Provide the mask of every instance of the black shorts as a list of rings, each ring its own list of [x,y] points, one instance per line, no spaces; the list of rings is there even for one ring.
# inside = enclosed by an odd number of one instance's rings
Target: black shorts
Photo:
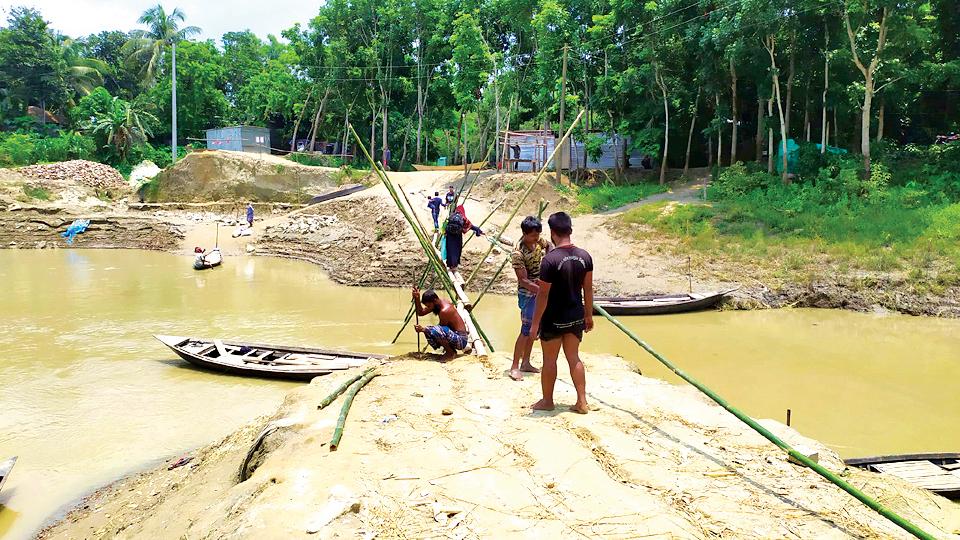
[[[576,336],[578,341],[582,341],[583,334],[585,327],[585,321],[581,320],[573,323],[563,323],[558,326],[556,323],[548,323],[541,326],[539,338],[544,341],[551,341],[560,338],[565,334],[572,334]]]

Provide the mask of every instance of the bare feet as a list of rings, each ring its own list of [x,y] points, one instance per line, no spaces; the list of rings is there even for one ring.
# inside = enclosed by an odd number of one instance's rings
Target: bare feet
[[[451,360],[455,357],[455,353],[453,352],[449,352],[451,353],[445,353],[444,355],[439,358],[439,362],[443,363],[447,362]]]
[[[520,369],[511,369],[509,373],[510,378],[514,380],[515,381],[522,381],[523,377],[523,375]]]
[[[587,403],[583,402],[583,403],[578,402],[570,407],[570,411],[580,414],[586,414],[591,410]]]
[[[548,411],[552,411],[556,408],[553,402],[542,399],[532,405],[531,407],[533,410]]]
[[[520,371],[521,371],[529,373],[540,373],[539,369],[534,367],[533,365],[528,362],[521,364]]]

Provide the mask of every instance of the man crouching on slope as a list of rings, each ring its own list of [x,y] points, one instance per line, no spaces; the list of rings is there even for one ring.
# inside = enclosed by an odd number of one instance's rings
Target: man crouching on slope
[[[434,349],[444,349],[444,354],[439,360],[443,363],[454,358],[457,350],[466,350],[469,346],[469,335],[465,324],[456,308],[451,302],[441,299],[434,290],[428,290],[421,294],[418,288],[413,287],[412,294],[418,316],[424,316],[432,312],[439,317],[439,325],[424,327],[420,325],[415,325],[415,330],[424,334],[429,345]]]

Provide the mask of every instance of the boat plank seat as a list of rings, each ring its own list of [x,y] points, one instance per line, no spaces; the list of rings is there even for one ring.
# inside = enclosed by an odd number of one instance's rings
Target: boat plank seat
[[[954,471],[947,471],[928,460],[913,461],[890,463],[878,463],[871,466],[880,472],[896,476],[922,488],[938,491],[960,491],[960,476]]]

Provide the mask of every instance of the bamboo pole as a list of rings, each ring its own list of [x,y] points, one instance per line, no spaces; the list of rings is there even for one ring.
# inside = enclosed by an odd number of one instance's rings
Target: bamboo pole
[[[503,231],[507,229],[519,210],[523,203],[546,172],[546,167],[543,167],[534,180],[525,192],[501,229],[495,237],[498,242]],[[551,153],[546,162],[547,164],[554,160],[559,150],[565,143],[584,114],[584,109],[582,109],[569,128]],[[493,244],[480,260],[466,281],[466,284],[471,283],[481,267],[486,258],[493,249]]]
[[[426,253],[451,298],[457,301],[457,308],[471,336],[474,351],[480,356],[485,356],[484,344],[490,347],[490,343],[466,308],[469,304],[469,300],[463,291],[455,282],[452,273],[447,270],[444,264],[440,259],[439,252],[433,244],[426,238],[424,233],[418,228],[416,220],[406,209],[395,189],[382,169],[378,167],[375,161],[369,153],[351,124],[350,129],[358,145],[376,173],[413,230],[422,248]]]
[[[934,540],[934,537],[864,493],[800,452],[759,424],[755,420],[731,405],[723,398],[709,388],[686,373],[660,354],[598,305],[594,304],[594,310],[623,332],[642,348],[675,374],[696,388],[722,407],[772,443],[786,452],[790,457],[814,471],[912,535],[923,540]]]
[[[407,326],[414,315],[415,303],[411,300],[410,306],[403,323],[398,332],[391,342],[393,345],[398,339]],[[419,282],[418,288],[423,290],[430,268],[428,264],[424,269]],[[434,247],[436,247],[443,237],[441,234],[434,243]]]
[[[318,411],[328,406],[352,384],[374,370],[374,368],[369,368],[361,373],[354,376],[343,383],[321,401],[317,407]]]
[[[503,199],[496,205],[494,207],[490,212],[481,222],[477,227],[482,229],[483,225],[490,219],[496,211],[507,199]],[[472,233],[463,243],[464,248],[468,242],[476,236],[476,235]]]
[[[371,371],[367,373],[347,391],[334,433],[329,446],[331,452],[337,450],[343,433],[344,425],[354,398],[359,391],[373,378],[379,375],[376,371]]]

